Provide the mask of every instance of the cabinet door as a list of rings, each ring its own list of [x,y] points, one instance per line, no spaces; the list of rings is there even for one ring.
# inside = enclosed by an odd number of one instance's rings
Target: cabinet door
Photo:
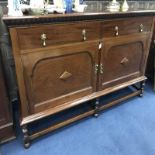
[[[97,63],[98,51],[98,41],[91,41],[93,42],[88,42],[59,46],[52,47],[36,50],[31,51],[22,55],[22,61],[24,69],[24,77],[26,85],[26,90],[29,102],[30,109],[31,113],[35,113],[44,110],[58,106],[60,106],[65,103],[66,104],[71,104],[70,100],[71,101],[75,100],[90,94],[96,91],[96,75],[94,69],[95,64]]]
[[[127,81],[141,76],[144,75],[145,68],[148,52],[148,43],[150,39],[150,33],[143,33],[139,34],[135,34],[117,37],[109,38],[107,38],[103,40],[104,44],[103,50],[101,53],[101,68],[103,68],[103,72],[100,76],[100,89],[102,89],[122,83]]]

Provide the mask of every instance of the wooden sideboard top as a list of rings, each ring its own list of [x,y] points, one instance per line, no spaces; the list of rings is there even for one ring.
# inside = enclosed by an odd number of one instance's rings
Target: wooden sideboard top
[[[17,16],[13,16],[15,17],[4,15],[3,18],[2,18],[5,23],[10,26],[16,25],[33,24],[47,23],[56,22],[61,22],[74,21],[91,20],[95,19],[96,20],[106,19],[119,18],[133,17],[144,16],[155,16],[155,10],[140,10],[136,11],[118,12],[94,12],[80,13],[76,13],[58,14],[38,15]]]

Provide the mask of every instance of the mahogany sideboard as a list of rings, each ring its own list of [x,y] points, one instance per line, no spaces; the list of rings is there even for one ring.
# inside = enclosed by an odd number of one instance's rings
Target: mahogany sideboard
[[[139,12],[113,13],[104,12],[100,13],[81,13],[49,15],[34,16],[12,17],[4,16],[3,19],[9,30],[13,51],[20,97],[21,119],[21,125],[24,136],[24,145],[27,149],[30,145],[30,141],[42,135],[90,115],[93,115],[97,117],[100,111],[119,103],[133,96],[143,96],[144,86],[146,78],[145,75],[145,71],[149,49],[152,37],[153,28],[154,12],[137,11]],[[93,105],[91,109],[59,123],[31,134],[28,129],[28,125],[39,120],[85,103],[88,101],[92,101]],[[132,87],[132,92],[114,100],[106,104],[101,104],[99,101],[100,97],[127,87]]]

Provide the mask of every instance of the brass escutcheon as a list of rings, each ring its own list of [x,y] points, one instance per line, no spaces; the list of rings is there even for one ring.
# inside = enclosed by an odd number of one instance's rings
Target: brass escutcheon
[[[83,41],[86,41],[87,39],[86,33],[87,33],[85,29],[82,30]]]

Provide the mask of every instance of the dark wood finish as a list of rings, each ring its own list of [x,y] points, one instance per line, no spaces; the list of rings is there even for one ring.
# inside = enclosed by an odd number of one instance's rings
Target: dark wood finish
[[[103,96],[119,90],[122,89],[123,89],[129,86],[129,85],[133,85],[142,81],[145,81],[147,77],[143,76],[142,77],[134,79],[135,80],[131,80],[119,85],[108,88],[105,89],[101,91],[95,92],[92,94],[84,97],[80,99],[74,100],[70,102],[64,104],[54,108],[48,109],[46,110],[24,118],[21,123],[21,126],[23,126],[29,123],[31,123],[35,121],[39,120],[45,117],[55,114],[64,110],[69,109],[76,106],[88,101],[91,100],[98,98],[101,96]],[[138,90],[141,88],[136,89]]]
[[[40,15],[34,16],[29,16],[13,17],[5,15],[3,18],[3,19],[7,25],[12,26],[14,25],[15,26],[33,24],[47,23],[60,22],[65,22],[65,23],[69,21],[81,21],[90,20],[90,21],[94,20],[111,19],[133,17],[140,17],[144,18],[144,16],[155,16],[155,11],[153,10],[140,10],[136,11],[118,12],[112,12],[106,11],[108,12],[103,11],[99,12],[95,11],[97,12],[78,13],[57,14]]]
[[[28,97],[30,108],[30,112],[31,114],[39,112],[45,110],[49,108],[53,108],[60,105],[73,100],[83,97],[92,93],[96,91],[96,75],[94,71],[94,67],[97,62],[97,48],[98,42],[94,41],[95,42],[90,42],[84,43],[65,46],[61,46],[52,48],[48,48],[43,50],[35,51],[35,53],[31,53],[22,55],[22,60],[24,68],[24,79],[26,82],[26,89]]]
[[[84,42],[82,32],[84,29],[86,32],[86,40],[89,41],[94,40],[99,38],[100,32],[100,23],[98,22],[91,23],[89,22],[76,22],[78,23],[59,24],[47,25],[43,25],[29,26],[21,28],[17,28],[18,38],[18,39],[20,46],[19,48],[22,50],[31,49],[41,48],[42,46],[42,42],[40,38],[41,36],[41,34],[45,33],[47,36],[47,40],[46,42],[47,46],[51,46],[71,43]],[[25,51],[21,51],[22,53]]]
[[[127,20],[120,19],[107,21],[104,21],[102,25],[102,36],[105,37],[112,37],[116,36],[116,32],[115,28],[117,25],[118,29],[118,31],[119,35],[118,33],[119,36],[133,34],[139,33],[141,29],[141,25],[144,25],[142,26],[143,28],[143,32],[150,32],[152,27],[152,17],[145,17],[141,18],[131,18]]]
[[[86,117],[94,114],[95,110],[91,110],[87,112],[80,115],[74,117],[65,121],[50,127],[46,129],[34,134],[30,136],[30,140],[33,140],[37,138],[39,136],[37,135],[42,136],[50,132],[65,126],[66,125],[70,124],[81,119],[85,118]]]
[[[29,137],[29,141],[32,140],[36,139],[39,136],[37,135],[42,136],[50,132],[65,126],[79,120],[84,118],[88,116],[96,114],[96,110],[95,112],[96,109],[92,109],[94,110],[91,110],[87,112],[74,117],[65,121],[50,127],[44,130],[40,131],[39,132],[34,134],[30,136]],[[98,112],[99,112],[115,105],[121,103],[119,102],[123,102],[123,101],[135,96],[140,95],[141,91],[139,90],[137,91],[132,93],[124,96],[118,99],[108,103],[99,107],[98,108]]]
[[[100,86],[101,88],[99,89],[104,89],[111,86],[133,79],[141,76],[144,75],[145,67],[145,63],[147,58],[148,52],[147,46],[147,42],[150,38],[150,33],[142,33],[138,34],[135,34],[110,38],[107,38],[103,39],[104,47],[103,46],[103,51],[101,53],[101,64],[103,64],[104,68],[103,74],[101,74],[100,82],[101,82]]]
[[[109,107],[129,98],[137,95],[142,96],[144,89],[144,82],[146,78],[144,75],[152,32],[153,17],[139,18],[124,18],[113,21],[109,20],[96,20],[76,22],[68,22],[61,24],[53,23],[48,25],[41,24],[35,25],[26,25],[29,23],[23,23],[23,26],[13,26],[10,28],[10,32],[12,43],[19,89],[21,101],[21,124],[24,137],[24,143],[26,148],[30,146],[30,141],[53,130],[68,124],[92,114],[97,118],[99,114],[99,111]],[[91,110],[67,120],[49,128],[30,135],[27,126],[28,124],[67,109],[74,107],[87,101],[93,100],[95,99]],[[99,102],[99,98],[102,96],[126,87],[131,86],[140,82],[140,86],[135,89],[133,93],[115,100],[103,106]],[[36,18],[41,20],[40,21],[51,18],[52,20],[55,16],[46,16],[43,18],[42,16]],[[55,18],[62,17],[71,17],[71,15],[56,15]],[[6,20],[11,20],[11,18],[3,18]],[[117,26],[114,30],[112,29],[114,25]],[[35,24],[36,17],[35,16],[33,24]],[[20,16],[17,20],[21,20]],[[27,21],[28,17],[24,17]],[[29,17],[30,21],[33,17]],[[41,37],[41,34],[46,34]]]
[[[1,60],[0,62],[0,144],[8,141],[15,138],[13,127],[13,123],[12,121],[11,114],[9,106],[9,101],[7,96],[6,89],[4,81],[2,68],[1,64]]]

